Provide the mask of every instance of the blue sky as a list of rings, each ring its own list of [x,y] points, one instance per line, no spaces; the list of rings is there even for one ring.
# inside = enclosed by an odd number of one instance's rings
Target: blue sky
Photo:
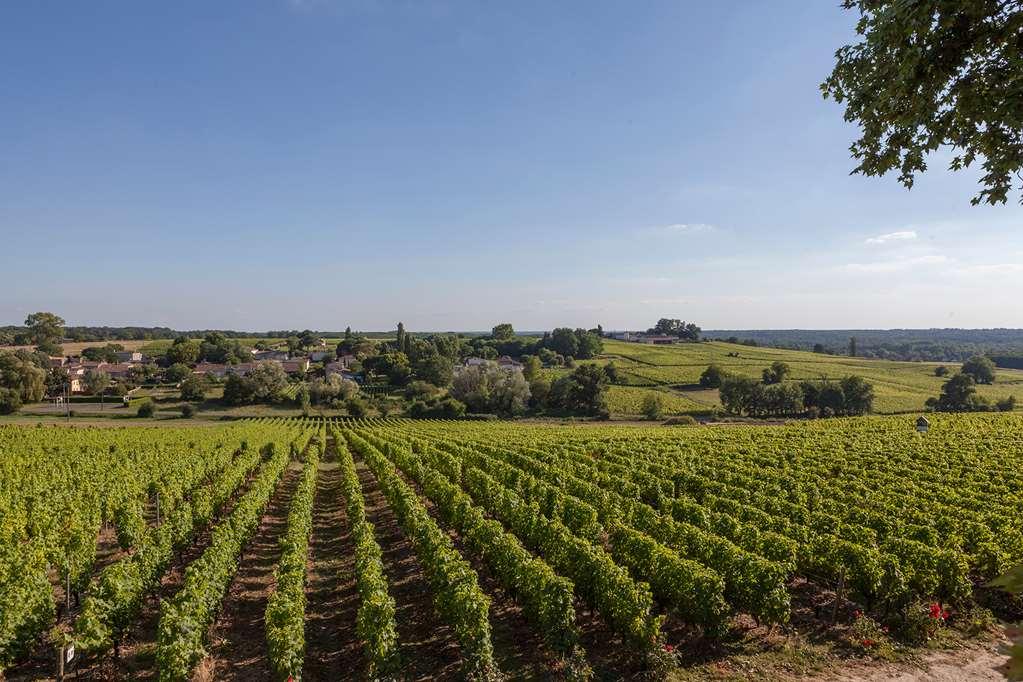
[[[0,323],[20,323],[28,312],[52,309],[72,323],[164,324],[178,328],[392,328],[397,319],[418,330],[481,329],[505,320],[524,330],[566,325],[638,328],[664,316],[695,320],[706,328],[1023,326],[1023,238],[1021,206],[970,207],[978,174],[945,172],[950,153],[939,152],[911,192],[891,178],[852,177],[848,147],[857,132],[818,91],[838,46],[851,40],[854,17],[831,2],[459,2],[444,0],[280,0],[152,3],[85,1],[0,4],[0,268]]]

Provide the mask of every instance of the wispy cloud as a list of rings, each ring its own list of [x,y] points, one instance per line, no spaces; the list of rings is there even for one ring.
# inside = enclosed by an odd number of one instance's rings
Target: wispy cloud
[[[924,266],[942,265],[951,262],[948,257],[941,255],[924,255],[921,256],[866,263],[852,263],[841,266],[842,271],[854,273],[888,273],[902,271]]]
[[[692,234],[716,232],[718,228],[714,225],[703,223],[676,223],[658,227],[654,229],[659,232],[671,234]]]
[[[897,231],[880,235],[866,239],[865,243],[869,245],[882,245],[894,242],[902,242],[915,240],[918,236],[916,230],[905,230],[901,231]]]

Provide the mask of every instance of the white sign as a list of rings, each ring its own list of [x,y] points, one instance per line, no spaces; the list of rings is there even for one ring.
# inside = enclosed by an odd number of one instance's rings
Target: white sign
[[[73,644],[69,644],[65,651],[65,663],[70,663],[73,659],[75,655],[75,648]]]

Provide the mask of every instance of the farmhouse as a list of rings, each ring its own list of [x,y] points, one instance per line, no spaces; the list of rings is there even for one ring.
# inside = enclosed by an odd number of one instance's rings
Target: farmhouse
[[[311,351],[309,354],[309,360],[312,362],[320,362],[335,355],[330,351],[325,351],[321,350],[319,351]]]
[[[254,361],[265,361],[269,360],[282,361],[288,360],[290,356],[287,352],[278,350],[252,350],[251,353]]]
[[[104,364],[100,369],[100,371],[104,372],[112,379],[120,379],[127,378],[131,369],[135,365],[127,363],[118,363],[116,364]]]
[[[656,345],[670,345],[675,343],[679,340],[677,337],[661,335],[643,335],[635,338],[634,340],[641,343]]]
[[[142,353],[138,351],[122,351],[114,353],[118,363],[140,363],[144,361],[144,357]]]
[[[524,368],[524,364],[515,360],[509,356],[505,355],[498,358],[497,362],[498,366],[504,369],[512,371],[518,370],[520,371]]]
[[[202,376],[211,375],[220,378],[224,378],[228,373],[230,365],[215,363],[201,362],[196,365],[193,370],[193,374],[204,375]]]
[[[305,358],[298,358],[300,359],[288,360],[281,362],[284,371],[290,374],[305,373],[309,368],[310,364],[309,359]]]

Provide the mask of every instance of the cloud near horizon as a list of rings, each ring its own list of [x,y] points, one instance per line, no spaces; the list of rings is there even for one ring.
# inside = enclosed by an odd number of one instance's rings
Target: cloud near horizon
[[[947,264],[951,261],[947,256],[939,255],[925,255],[921,256],[868,263],[851,263],[841,266],[842,271],[854,273],[885,273],[896,272],[911,269],[916,267]]]
[[[916,230],[903,230],[879,235],[865,240],[865,244],[872,245],[882,245],[894,242],[911,241],[917,239],[918,236]]]

